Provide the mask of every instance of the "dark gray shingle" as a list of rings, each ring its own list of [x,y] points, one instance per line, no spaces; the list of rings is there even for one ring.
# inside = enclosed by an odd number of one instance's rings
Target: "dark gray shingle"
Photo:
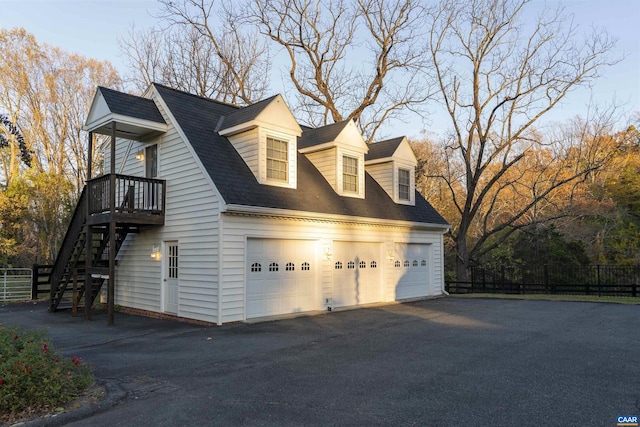
[[[374,143],[369,145],[369,151],[365,156],[365,160],[371,160],[385,158],[393,156],[393,155],[402,141],[404,137],[400,137],[391,139]]]
[[[166,123],[153,100],[116,91],[105,87],[98,87],[98,88],[111,112],[115,114],[119,114],[140,119],[147,120],[159,123],[166,124]]]
[[[298,171],[297,189],[291,189],[259,184],[250,169],[229,141],[214,131],[221,116],[237,111],[236,107],[193,95],[156,84],[156,88],[191,144],[227,204],[265,207],[331,214],[417,222],[443,225],[448,224],[420,194],[416,192],[416,206],[397,205],[378,184],[366,173],[365,182],[366,192],[365,199],[359,199],[339,196],[305,155],[298,153],[297,158]]]
[[[224,116],[223,120],[219,126],[220,130],[228,129],[240,124],[248,122],[257,118],[257,116],[278,96],[276,95],[245,107],[236,109]]]
[[[318,128],[303,128],[303,134],[298,140],[298,148],[306,148],[328,142],[334,141],[338,135],[339,135],[349,122],[349,120],[345,120]]]

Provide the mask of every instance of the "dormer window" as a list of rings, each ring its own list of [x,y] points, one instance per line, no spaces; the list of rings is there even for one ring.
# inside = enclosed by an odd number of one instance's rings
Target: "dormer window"
[[[267,137],[267,179],[287,182],[288,178],[288,142],[271,137]]]
[[[398,168],[398,198],[403,201],[410,201],[410,188],[411,186],[410,171],[406,169]]]
[[[343,158],[343,191],[348,192],[354,193],[358,193],[359,187],[358,177],[359,173],[358,166],[358,159],[354,157],[344,155]]]

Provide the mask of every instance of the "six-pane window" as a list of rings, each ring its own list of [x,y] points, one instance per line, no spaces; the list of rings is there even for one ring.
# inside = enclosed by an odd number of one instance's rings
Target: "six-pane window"
[[[268,137],[267,140],[267,178],[282,181],[287,181],[288,159],[288,145],[286,141],[279,140],[274,138]]]
[[[358,193],[358,159],[353,157],[347,156],[343,156],[343,191],[353,192]]]
[[[404,201],[410,200],[410,171],[405,169],[398,169],[398,196],[400,200],[406,200]]]

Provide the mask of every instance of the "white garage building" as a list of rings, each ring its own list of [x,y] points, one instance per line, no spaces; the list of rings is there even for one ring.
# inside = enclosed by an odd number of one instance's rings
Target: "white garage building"
[[[280,95],[241,108],[153,84],[141,98],[99,87],[87,119],[86,130],[97,132],[110,126],[150,128],[149,136],[128,140],[123,130],[116,142],[116,170],[123,175],[155,178],[166,181],[165,225],[145,228],[127,236],[118,253],[115,274],[115,302],[121,306],[221,324],[255,318],[440,295],[443,291],[443,236],[449,225],[415,189],[414,169],[417,161],[405,137],[367,145],[353,122],[346,121],[314,129],[299,126]],[[150,98],[167,126],[161,129],[137,105],[148,107]]]

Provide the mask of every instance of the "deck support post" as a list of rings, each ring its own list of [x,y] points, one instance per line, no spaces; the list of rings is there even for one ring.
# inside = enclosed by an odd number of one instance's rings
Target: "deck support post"
[[[93,248],[93,239],[92,226],[87,223],[91,212],[91,201],[93,196],[89,182],[91,178],[92,170],[93,133],[89,131],[88,142],[87,177],[88,186],[87,191],[86,216],[87,220],[85,242],[85,276],[84,280],[85,310],[85,317],[87,320],[91,320],[91,308],[87,301],[91,301],[92,297],[92,279],[91,272],[93,260],[92,258]]]
[[[115,266],[116,244],[116,223],[115,219],[116,189],[116,171],[115,167],[116,159],[116,123],[114,120],[112,123],[111,141],[110,188],[110,207],[111,217],[109,227],[109,272],[107,298],[108,324],[110,326],[114,324],[114,314],[115,282]]]

